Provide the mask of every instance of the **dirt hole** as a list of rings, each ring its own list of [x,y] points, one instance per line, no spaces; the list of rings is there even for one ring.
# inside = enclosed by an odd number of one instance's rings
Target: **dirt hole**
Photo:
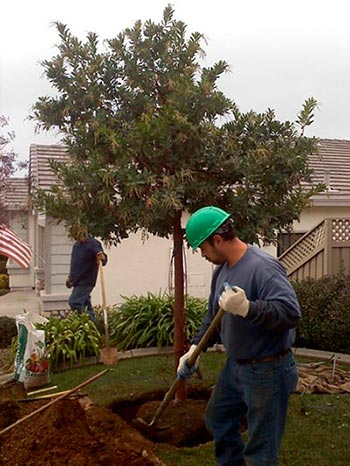
[[[151,421],[165,394],[163,391],[142,393],[129,400],[123,400],[114,403],[109,407],[131,426],[136,429],[153,442],[162,443],[166,443],[178,447],[193,447],[207,442],[212,440],[212,436],[207,429],[204,422],[204,413],[210,394],[210,390],[206,389],[193,389],[188,392],[188,397],[185,403],[175,403],[175,401],[171,401],[157,422],[155,426],[147,426]]]

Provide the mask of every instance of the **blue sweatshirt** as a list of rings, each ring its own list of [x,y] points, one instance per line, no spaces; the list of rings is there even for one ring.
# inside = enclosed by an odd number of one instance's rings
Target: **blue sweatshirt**
[[[210,324],[213,317],[218,311],[218,299],[224,289],[224,283],[228,282],[231,286],[238,286],[245,290],[247,297],[250,302],[248,313],[246,318],[235,316],[228,312],[224,314],[219,328],[210,341],[207,347],[219,342],[223,344],[229,357],[236,359],[242,359],[261,358],[266,356],[275,355],[291,347],[295,339],[295,328],[300,317],[300,309],[294,290],[289,281],[283,267],[278,260],[259,248],[248,244],[248,249],[242,258],[230,268],[226,262],[215,269],[213,275],[207,313],[199,330],[190,343],[197,344]]]
[[[98,272],[98,267],[96,255],[100,252],[104,252],[102,246],[100,242],[93,237],[89,237],[85,242],[76,241],[73,246],[71,257],[70,271],[69,276],[73,286],[95,286]],[[102,263],[104,266],[107,262],[107,255],[104,253],[106,258]]]

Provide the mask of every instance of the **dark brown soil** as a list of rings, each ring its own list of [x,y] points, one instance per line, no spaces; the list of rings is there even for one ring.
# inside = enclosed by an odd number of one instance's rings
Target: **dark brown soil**
[[[204,400],[197,400],[189,399],[184,403],[179,403],[171,402],[168,406],[155,426],[148,426],[152,419],[159,405],[159,401],[153,401],[143,404],[138,411],[134,425],[138,428],[152,441],[166,443],[179,447],[184,446],[192,446],[209,441],[211,437],[204,424],[203,415],[207,402]]]
[[[64,399],[51,406],[46,410],[31,418],[1,436],[0,464],[4,466],[16,465],[39,466],[53,465],[57,466],[70,465],[78,466],[119,465],[131,466],[142,465],[162,465],[161,461],[157,459],[153,453],[154,445],[135,430],[130,428],[126,422],[106,408],[95,406],[86,411],[76,399]]]
[[[140,394],[138,399],[127,405],[119,403],[120,414],[113,411],[118,410],[118,406],[113,406],[113,410],[83,402],[84,399],[65,398],[0,435],[0,465],[5,466],[61,466],[65,465],[84,466],[141,466],[166,466],[155,454],[156,442],[164,442],[177,446],[198,444],[211,439],[203,424],[203,415],[207,400],[188,398],[185,404],[171,402],[162,415],[155,427],[150,428],[135,420],[138,416],[147,423],[151,421],[157,408],[161,402],[162,396],[155,400],[155,394]],[[17,403],[12,397],[16,387],[12,386],[7,399],[4,390],[0,396],[0,422],[3,429],[49,401],[45,400],[35,402]],[[19,383],[16,388],[21,393]]]

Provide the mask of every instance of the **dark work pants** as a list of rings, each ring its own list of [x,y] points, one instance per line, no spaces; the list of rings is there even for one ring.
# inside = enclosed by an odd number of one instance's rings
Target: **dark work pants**
[[[288,355],[277,361],[252,364],[239,364],[232,359],[228,359],[219,377],[206,411],[206,422],[207,426],[214,436],[216,454],[218,466],[277,466],[279,449],[285,425],[289,395],[295,390],[297,382],[297,370],[293,356],[290,352]],[[240,432],[240,422],[243,414],[247,414],[249,437],[245,446],[242,440]]]
[[[96,321],[96,317],[93,311],[91,300],[91,293],[94,287],[92,286],[81,286],[79,285],[74,287],[72,292],[69,298],[69,305],[71,309],[79,312],[80,313],[84,312],[88,312],[90,319],[94,322]]]

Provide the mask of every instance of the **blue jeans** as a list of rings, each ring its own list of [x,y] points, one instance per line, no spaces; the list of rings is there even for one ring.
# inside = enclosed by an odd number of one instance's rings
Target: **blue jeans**
[[[296,388],[298,376],[293,354],[289,354],[277,361],[248,364],[240,364],[229,358],[219,376],[218,380],[208,404],[205,416],[206,426],[213,434],[215,442],[215,452],[218,466],[276,466],[278,462],[278,454],[285,426],[289,396]],[[249,438],[245,446],[241,437],[240,426],[241,417],[247,415]]]
[[[91,300],[91,293],[94,287],[95,286],[83,286],[79,285],[74,287],[72,292],[69,298],[69,305],[71,310],[75,310],[81,313],[87,311],[91,320],[96,323],[96,317],[93,310]]]

